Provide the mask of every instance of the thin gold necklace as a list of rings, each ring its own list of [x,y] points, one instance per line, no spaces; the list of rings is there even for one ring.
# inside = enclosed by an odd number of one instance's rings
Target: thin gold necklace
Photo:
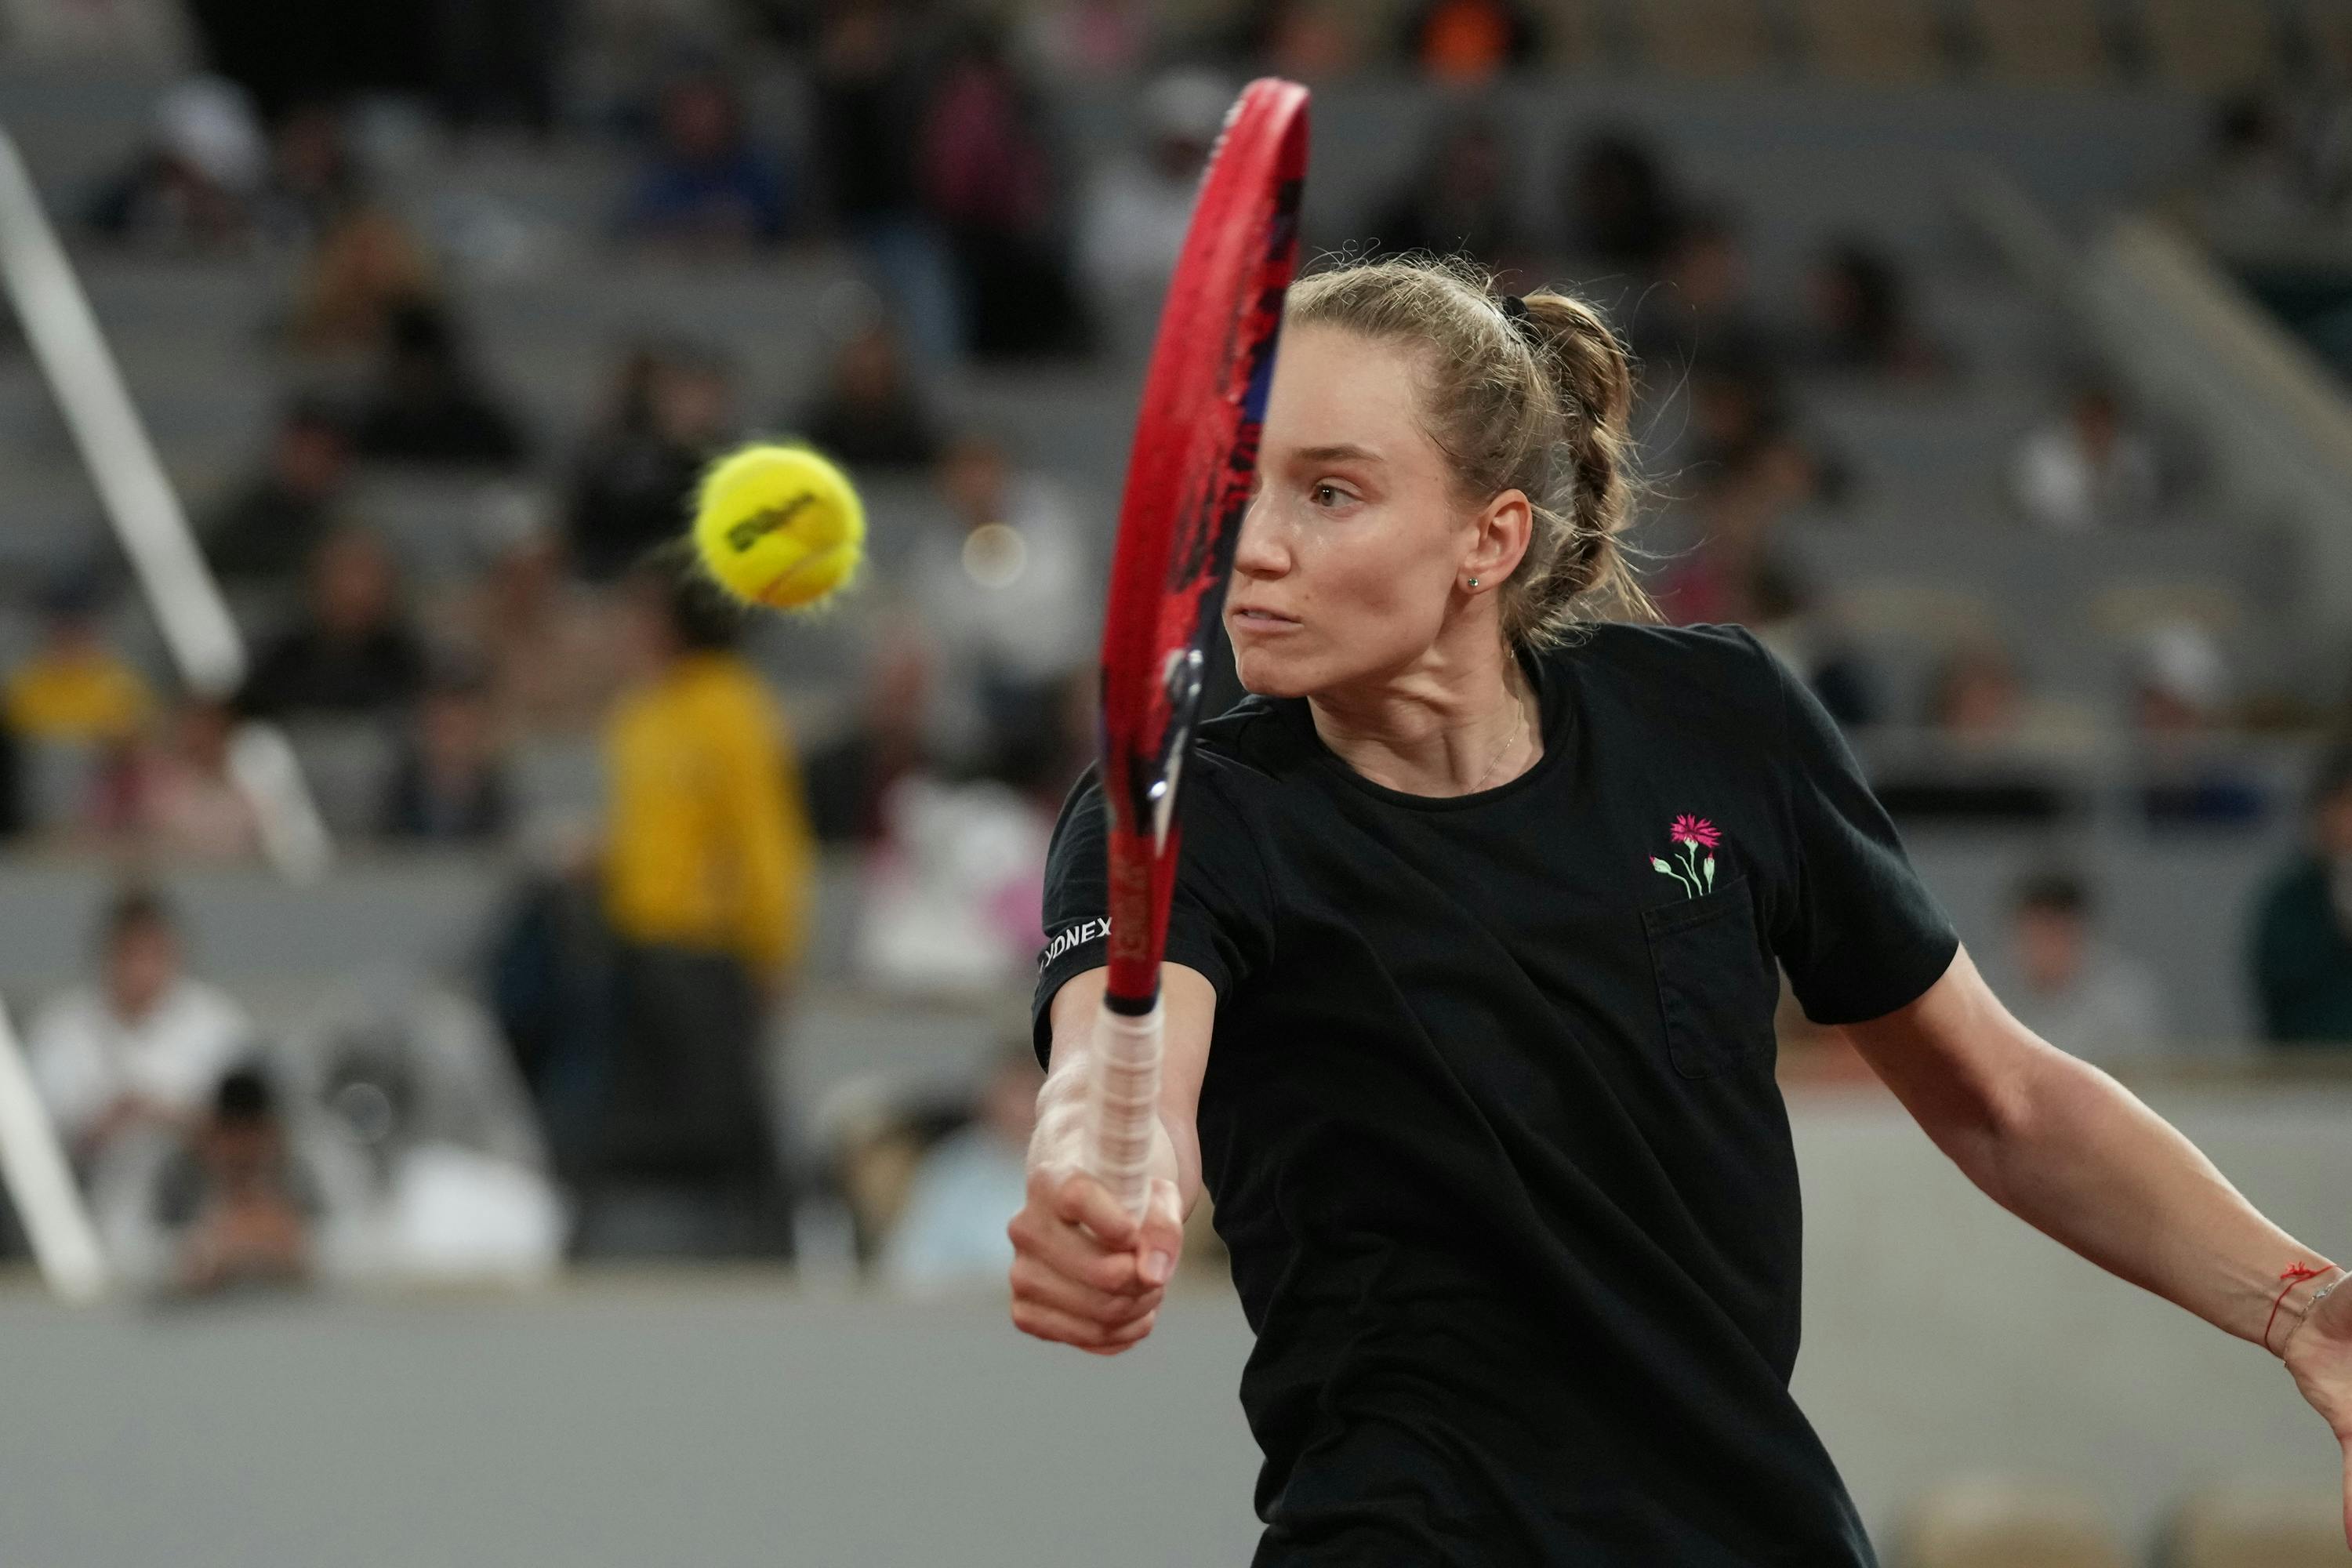
[[[1495,755],[1479,779],[1466,793],[1478,793],[1519,738],[1525,728],[1527,720],[1527,706],[1515,691],[1513,695],[1519,710],[1518,721],[1501,748]]]

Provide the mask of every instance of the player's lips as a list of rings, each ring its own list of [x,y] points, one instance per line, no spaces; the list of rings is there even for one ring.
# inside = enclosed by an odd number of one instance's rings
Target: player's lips
[[[1234,628],[1270,633],[1297,628],[1300,624],[1297,619],[1260,607],[1236,605],[1228,608],[1228,618]]]

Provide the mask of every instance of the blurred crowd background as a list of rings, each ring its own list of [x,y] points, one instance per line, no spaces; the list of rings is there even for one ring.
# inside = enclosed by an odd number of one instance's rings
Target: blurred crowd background
[[[2352,1045],[2352,587],[2343,403],[2352,335],[2352,12],[2327,0],[505,0],[286,8],[208,0],[5,0],[0,111],[62,237],[245,645],[242,679],[215,689],[178,670],[14,310],[0,320],[0,988],[119,1267],[163,1288],[551,1271],[582,1258],[757,1256],[927,1285],[1000,1279],[1037,1072],[1024,1043],[1044,852],[1056,805],[1092,751],[1098,603],[1143,359],[1199,167],[1240,82],[1277,71],[1317,88],[1307,254],[1469,253],[1514,289],[1568,287],[1601,302],[1640,357],[1648,583],[1675,620],[1747,622],[1815,684],[2010,1005],[2056,1044],[2121,1071],[2242,1070]],[[710,456],[754,434],[807,440],[846,464],[869,505],[871,565],[824,614],[743,618],[648,563]],[[234,738],[257,720],[285,734],[334,855],[323,875],[282,878]],[[1786,1009],[1784,1073],[1853,1070]]]

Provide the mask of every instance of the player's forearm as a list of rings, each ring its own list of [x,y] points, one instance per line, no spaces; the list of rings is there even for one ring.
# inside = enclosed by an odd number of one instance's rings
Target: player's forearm
[[[2241,1337],[2276,1350],[2306,1299],[2334,1274],[2331,1260],[2301,1244],[2262,1215],[2191,1142],[2107,1074],[2039,1042],[2024,1083],[2000,1122],[1984,1136],[1947,1147],[1977,1185],[2011,1211],[2090,1260]],[[2299,1263],[2320,1269],[2319,1277],[2295,1282],[2271,1321],[2285,1269]]]

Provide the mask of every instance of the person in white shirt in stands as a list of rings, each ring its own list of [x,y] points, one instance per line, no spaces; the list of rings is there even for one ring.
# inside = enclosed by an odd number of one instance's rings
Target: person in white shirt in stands
[[[2081,533],[2113,526],[2139,526],[2152,521],[2161,503],[2161,477],[2154,447],[2147,436],[2127,422],[2116,395],[2102,385],[2086,384],[2077,389],[2065,414],[2035,428],[2023,438],[2013,458],[2011,481],[2017,501],[2031,521],[2053,533]]]
[[[2021,984],[2011,994],[2011,1012],[2044,1038],[2077,1058],[2103,1066],[2163,1055],[2169,1047],[2159,986],[2148,965],[2104,943],[2095,933],[2090,894],[2080,878],[2059,869],[2023,878],[2011,898],[2012,941]]]
[[[1213,71],[1186,68],[1163,74],[1148,87],[1138,108],[1139,146],[1129,154],[1107,161],[1087,195],[1080,226],[1080,261],[1085,279],[1107,321],[1155,321],[1187,229],[1203,166],[1237,87]]]
[[[184,973],[180,941],[171,910],[153,891],[133,887],[119,892],[108,909],[100,933],[100,972],[95,983],[59,994],[37,1016],[27,1036],[28,1064],[38,1091],[85,1181],[95,1186],[110,1161],[139,1133],[170,1132],[191,1123],[205,1110],[222,1075],[251,1049],[254,1029],[245,1011],[225,993]]]

